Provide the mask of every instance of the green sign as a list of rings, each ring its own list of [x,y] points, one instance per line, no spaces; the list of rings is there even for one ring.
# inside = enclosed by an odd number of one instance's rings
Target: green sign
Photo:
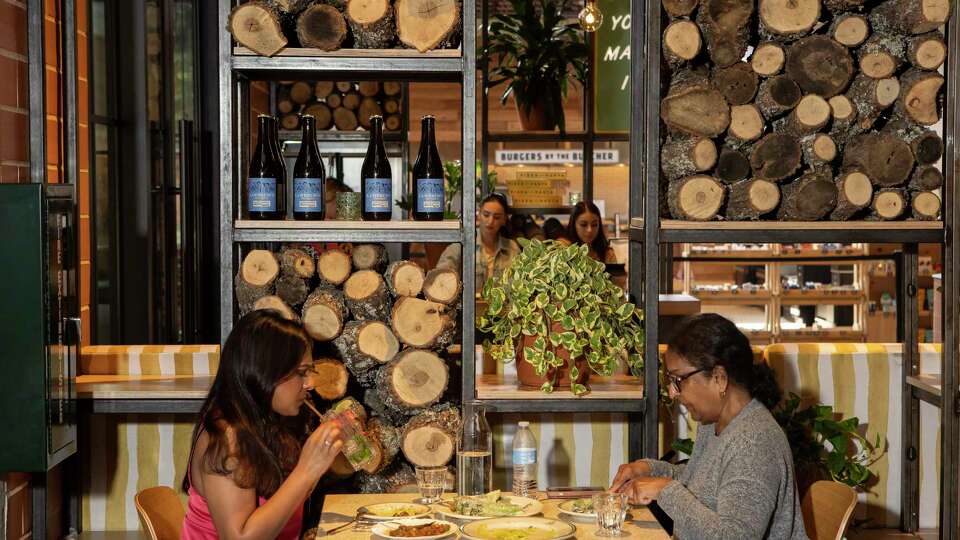
[[[631,38],[631,25],[630,2],[625,0],[598,0],[597,4],[603,15],[603,23],[596,33],[596,42],[594,64],[594,130],[601,133],[620,132],[628,132],[630,128],[631,91],[630,76],[631,56],[630,52]]]

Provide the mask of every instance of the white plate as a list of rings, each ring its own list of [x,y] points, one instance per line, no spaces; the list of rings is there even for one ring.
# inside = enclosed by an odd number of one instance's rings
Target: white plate
[[[430,507],[421,504],[413,503],[383,503],[368,505],[366,507],[366,512],[362,517],[379,521],[390,521],[398,519],[419,518],[429,516],[432,512]],[[394,513],[405,509],[409,509],[412,513],[398,516]]]
[[[456,533],[458,529],[456,525],[448,521],[429,519],[418,519],[409,518],[405,519],[398,519],[387,522],[379,523],[372,528],[373,533],[384,538],[395,540],[435,540],[449,536]],[[399,525],[416,526],[423,525],[433,523],[443,524],[448,526],[447,532],[439,535],[422,536],[414,537],[400,537],[392,536],[391,532],[396,529]]]
[[[509,495],[502,495],[501,498],[520,507],[521,511],[517,515],[508,517],[528,517],[538,515],[543,511],[543,507],[542,503],[534,499]],[[478,520],[503,517],[505,516],[487,516],[483,515],[475,516],[470,516],[457,513],[448,507],[443,505],[436,505],[435,509],[441,514],[448,517],[460,520]]]
[[[552,519],[537,517],[509,517],[507,518],[496,518],[468,523],[461,527],[461,531],[464,536],[473,540],[496,540],[496,536],[490,532],[507,529],[521,529],[542,531],[543,535],[533,540],[559,540],[568,538],[576,534],[576,526],[568,522]]]
[[[578,499],[574,500],[568,500],[558,505],[558,512],[579,518],[594,518],[598,517],[595,511],[585,512],[579,512],[573,509],[573,505],[576,501],[581,500],[591,501],[589,499]]]

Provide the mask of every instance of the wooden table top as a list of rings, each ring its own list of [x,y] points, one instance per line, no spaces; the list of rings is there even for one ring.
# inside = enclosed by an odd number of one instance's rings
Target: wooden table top
[[[213,380],[213,376],[173,375],[81,375],[76,378],[77,399],[108,399],[112,400],[125,399],[202,399],[206,397]]]
[[[332,494],[325,497],[320,523],[320,530],[329,530],[350,521],[360,506],[388,502],[411,502],[419,496],[413,493],[399,493],[397,494]],[[669,540],[668,536],[647,508],[639,507],[631,510],[623,529],[630,534],[624,538],[630,540]],[[352,528],[332,534],[331,540],[372,540],[376,538],[369,530],[357,530]],[[577,529],[576,539],[595,538],[596,524],[591,520],[571,520]],[[564,500],[554,499],[541,500],[544,506],[543,517],[558,519],[568,519],[559,513],[557,507]],[[456,522],[435,513],[436,519],[446,519]],[[454,495],[448,494],[443,497],[448,499]],[[325,536],[321,532],[319,537]]]

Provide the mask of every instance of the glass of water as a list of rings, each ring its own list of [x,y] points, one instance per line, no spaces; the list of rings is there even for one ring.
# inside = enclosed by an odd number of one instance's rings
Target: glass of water
[[[416,467],[415,471],[418,488],[421,498],[415,502],[422,504],[433,504],[439,502],[445,486],[447,477],[447,468],[442,465],[437,467]]]
[[[596,513],[598,529],[595,535],[601,537],[617,537],[628,536],[622,529],[628,508],[627,496],[625,494],[609,492],[604,492],[593,496],[593,506]]]

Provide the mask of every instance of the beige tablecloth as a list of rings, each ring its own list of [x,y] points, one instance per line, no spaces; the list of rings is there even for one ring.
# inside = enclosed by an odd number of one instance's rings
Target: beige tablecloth
[[[327,495],[323,506],[320,524],[320,530],[330,530],[351,520],[360,506],[386,502],[412,502],[418,495],[410,493],[399,494],[361,494]],[[666,540],[670,538],[660,526],[647,508],[642,507],[631,509],[624,527],[629,536],[622,537],[627,540]],[[376,537],[368,530],[358,530],[350,528],[330,536],[330,540],[370,540]],[[577,528],[576,539],[600,538],[594,534],[597,528],[593,520],[570,520]],[[568,519],[565,515],[559,513],[557,506],[563,500],[547,499],[542,501],[544,507],[543,516],[549,518]],[[442,515],[434,514],[437,519],[445,519]],[[325,535],[321,532],[317,538],[321,538]]]

